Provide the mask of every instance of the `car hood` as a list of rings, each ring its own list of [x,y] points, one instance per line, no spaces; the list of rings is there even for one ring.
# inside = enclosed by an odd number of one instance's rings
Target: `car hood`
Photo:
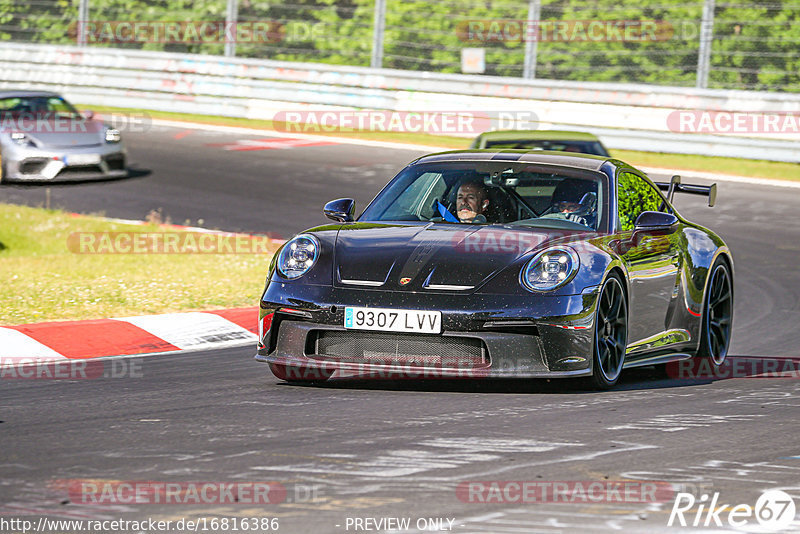
[[[565,232],[539,229],[438,223],[418,224],[390,224],[356,223],[343,226],[336,236],[334,259],[334,284],[343,287],[380,287],[385,290],[410,291],[429,289],[465,291],[480,287],[496,274],[530,252],[564,236]]]
[[[70,119],[62,118],[60,119],[22,119],[0,122],[0,129],[4,133],[21,132],[25,133],[36,142],[39,148],[74,148],[99,145],[105,142],[105,131],[107,127],[103,122],[94,120]]]

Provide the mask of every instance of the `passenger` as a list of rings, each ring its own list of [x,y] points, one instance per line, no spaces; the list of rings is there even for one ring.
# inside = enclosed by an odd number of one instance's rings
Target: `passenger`
[[[551,206],[541,217],[546,218],[557,218],[564,219],[594,228],[596,221],[596,205],[597,201],[596,184],[591,181],[568,178],[561,181],[555,189],[551,202]]]

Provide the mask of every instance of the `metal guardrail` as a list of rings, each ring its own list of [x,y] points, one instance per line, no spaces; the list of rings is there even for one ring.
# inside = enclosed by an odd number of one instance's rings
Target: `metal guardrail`
[[[169,53],[100,48],[0,43],[0,87],[46,88],[62,92],[76,103],[251,118],[272,119],[276,112],[303,109],[370,109],[408,111],[481,111],[490,115],[502,112],[535,112],[539,128],[572,129],[595,133],[611,148],[800,162],[800,135],[767,137],[763,134],[750,136],[673,133],[669,128],[668,117],[675,110],[800,113],[800,95],[795,94],[678,88],[658,86],[570,82],[431,73]]]

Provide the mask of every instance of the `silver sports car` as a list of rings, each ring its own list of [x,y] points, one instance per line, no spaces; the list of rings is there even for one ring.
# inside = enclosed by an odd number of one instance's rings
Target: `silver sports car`
[[[20,90],[2,90],[0,94],[0,181],[58,181],[126,177],[126,153],[119,131],[94,118],[91,112],[82,114],[61,96],[53,92]]]

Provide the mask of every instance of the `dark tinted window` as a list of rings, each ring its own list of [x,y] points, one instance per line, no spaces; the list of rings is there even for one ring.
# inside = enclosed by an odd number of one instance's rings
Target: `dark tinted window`
[[[0,99],[0,115],[25,116],[60,116],[75,117],[79,116],[78,111],[64,99],[59,97],[32,96],[28,97],[22,96]]]
[[[585,141],[561,141],[539,140],[487,140],[485,148],[502,149],[537,149],[555,151],[560,151],[589,154],[604,156],[608,156],[607,152],[599,142]]]
[[[577,229],[596,229],[601,216],[604,185],[599,178],[578,178],[551,172],[542,172],[525,165],[496,162],[465,162],[415,165],[404,170],[380,193],[359,219],[363,221],[425,221],[459,223],[517,224]],[[463,217],[464,209],[458,193],[460,189],[468,190],[479,199],[478,204],[487,206],[475,220]]]

